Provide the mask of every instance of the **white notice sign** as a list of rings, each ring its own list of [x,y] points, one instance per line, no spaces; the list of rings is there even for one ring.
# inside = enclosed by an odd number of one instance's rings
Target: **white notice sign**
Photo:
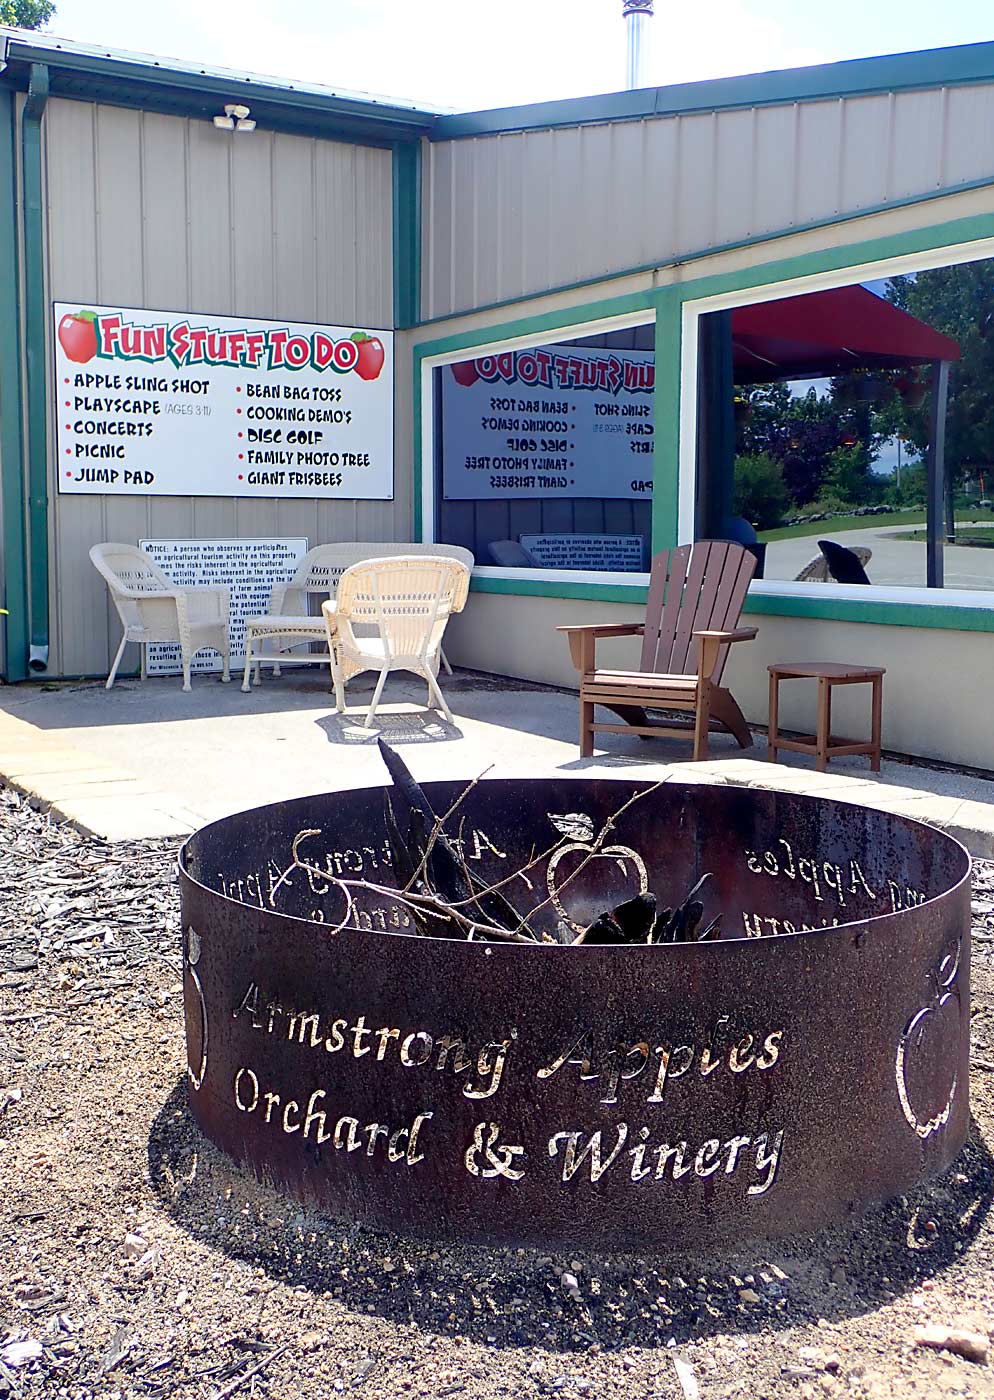
[[[540,567],[622,572],[640,572],[645,570],[644,541],[642,535],[568,534],[524,534],[519,537],[521,545]]]
[[[487,500],[541,498],[644,499],[652,489],[654,356],[650,351],[614,351],[550,345],[528,350],[502,352],[442,368],[442,450],[444,495],[447,500]]]
[[[393,496],[393,334],[353,328],[54,303],[54,331],[58,481],[60,492],[95,495],[157,495],[385,500]]]
[[[171,581],[179,587],[213,586],[222,585],[230,588],[231,596],[229,628],[232,670],[245,664],[245,619],[267,613],[273,585],[289,581],[308,547],[307,539],[291,539],[139,540],[139,547],[145,550]],[[182,673],[179,645],[167,644],[149,644],[147,648],[147,675],[170,675]],[[204,650],[194,657],[192,669],[196,672],[221,671],[221,657],[213,650]]]

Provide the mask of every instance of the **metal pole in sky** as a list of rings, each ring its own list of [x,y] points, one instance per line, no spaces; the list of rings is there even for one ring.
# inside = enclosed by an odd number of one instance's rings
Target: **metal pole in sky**
[[[648,63],[649,33],[649,24],[654,12],[652,0],[622,0],[627,30],[626,87],[631,90],[645,86]]]

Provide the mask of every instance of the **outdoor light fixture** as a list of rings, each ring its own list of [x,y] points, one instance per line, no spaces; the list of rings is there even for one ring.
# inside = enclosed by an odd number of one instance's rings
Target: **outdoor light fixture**
[[[256,129],[256,121],[249,116],[250,108],[242,104],[225,104],[224,115],[218,114],[213,117],[213,123],[216,128],[230,131],[234,130],[250,132]]]

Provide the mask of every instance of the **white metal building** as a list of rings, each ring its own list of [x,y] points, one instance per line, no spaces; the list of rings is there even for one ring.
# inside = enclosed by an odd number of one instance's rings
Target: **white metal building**
[[[117,641],[104,588],[86,554],[97,541],[300,536],[319,541],[439,538],[467,508],[445,497],[441,369],[545,345],[619,346],[654,358],[653,452],[641,461],[643,498],[529,500],[518,509],[498,492],[473,508],[493,540],[544,532],[643,535],[647,553],[693,538],[697,519],[699,332],[702,315],[994,256],[994,43],[482,113],[440,115],[392,102],[87,48],[41,35],[5,31],[0,93],[0,447],[6,678],[69,677],[104,674]],[[357,499],[331,487],[312,496],[66,491],[60,480],[60,391],[53,305],[157,311],[193,321],[219,317],[393,333],[392,499]],[[994,768],[987,697],[994,681],[994,594],[979,588],[880,583],[864,588],[769,577],[754,582],[749,604],[760,638],[733,658],[732,683],[750,719],[765,721],[767,663],[790,656],[886,664],[885,745],[893,749]],[[646,597],[644,571],[498,565],[480,551],[470,606],[451,628],[451,659],[486,670],[564,684],[575,680],[555,623],[635,617]],[[233,102],[251,107],[254,132],[220,130],[212,119]]]

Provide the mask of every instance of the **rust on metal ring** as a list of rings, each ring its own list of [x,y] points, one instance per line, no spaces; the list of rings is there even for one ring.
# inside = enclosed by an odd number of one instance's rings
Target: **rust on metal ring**
[[[333,1215],[423,1236],[517,1244],[682,1249],[820,1229],[911,1188],[951,1164],[968,1134],[970,906],[968,854],[949,836],[902,817],[810,797],[718,786],[594,779],[482,781],[465,794],[451,827],[467,869],[487,884],[501,887],[534,909],[537,929],[577,928],[648,886],[664,901],[711,871],[709,914],[722,913],[723,938],[703,944],[621,947],[464,940],[428,916],[424,935],[396,889],[379,788],[327,794],[239,813],[198,831],[180,854],[190,1105],[204,1133],[262,1180]],[[447,812],[466,785],[425,784],[434,811]]]

